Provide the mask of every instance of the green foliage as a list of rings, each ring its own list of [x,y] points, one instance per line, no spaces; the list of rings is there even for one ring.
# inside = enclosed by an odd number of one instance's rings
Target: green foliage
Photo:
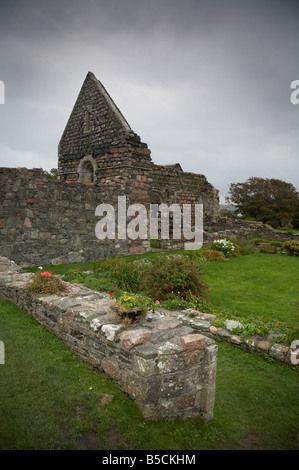
[[[296,212],[299,202],[299,197],[298,193],[293,185],[277,179],[267,179],[252,177],[243,183],[232,183],[229,190],[230,196],[227,200],[237,205],[238,209],[242,215],[268,224],[275,228],[286,225],[290,226],[291,222],[295,217]]]
[[[284,246],[286,251],[287,251],[288,255],[295,256],[299,256],[299,240],[297,241],[287,241]]]
[[[209,301],[222,313],[223,309],[233,313],[241,321],[250,317],[261,318],[267,322],[279,320],[283,325],[287,325],[291,328],[298,328],[298,313],[293,306],[298,298],[298,257],[278,256],[271,256],[261,253],[254,253],[247,256],[234,257],[225,263],[208,263],[205,267],[205,278],[210,287],[210,294]]]
[[[142,277],[142,269],[139,263],[133,262],[128,262],[122,258],[112,258],[103,261],[99,266],[97,270],[108,273],[110,280],[120,289],[127,291],[136,292],[139,290],[143,280]]]
[[[269,329],[266,324],[255,322],[242,322],[242,327],[233,329],[231,333],[241,335],[244,337],[248,337],[256,335],[267,336],[269,331]]]
[[[297,450],[299,404],[296,398],[299,392],[298,375],[288,368],[276,363],[271,364],[256,356],[222,343],[218,344],[216,396],[213,420],[208,424],[199,418],[171,420],[144,420],[135,401],[122,392],[109,378],[78,357],[60,340],[29,316],[7,301],[0,300],[1,313],[0,318],[1,339],[7,348],[7,364],[1,367],[1,387],[7,393],[2,393],[0,405],[0,449],[5,450],[77,450],[82,449],[132,451],[148,449],[165,450],[199,450],[240,449],[245,436],[255,435],[257,447],[272,450]],[[104,394],[114,395],[113,403],[104,406],[100,403]]]
[[[214,320],[213,325],[214,326],[218,328],[224,327],[225,325],[225,319],[223,318],[216,318],[218,319]]]
[[[212,250],[207,250],[204,252],[204,256],[207,261],[216,261],[221,262],[226,260],[224,256],[223,252],[220,251],[215,249],[210,249]]]
[[[162,305],[163,307],[164,308],[171,311],[172,310],[183,310],[189,308],[190,308],[190,306],[189,302],[180,298],[173,298],[175,299],[170,299],[163,301]]]
[[[66,290],[66,287],[60,277],[51,273],[38,271],[33,276],[27,286],[27,291],[32,294],[38,294],[42,295],[57,294]]]
[[[221,252],[226,256],[231,256],[233,255],[235,251],[235,247],[233,243],[230,240],[226,239],[219,239],[217,240],[216,240],[212,243],[211,248],[213,250],[217,250]]]
[[[205,256],[205,252],[207,251],[207,247],[202,247],[202,248],[194,250],[187,251],[185,254],[193,261],[196,262],[203,263],[208,260],[207,259]]]
[[[253,238],[251,239],[251,243],[256,246],[257,245],[261,243],[269,243],[274,246],[280,247],[284,247],[285,243],[285,242],[277,240],[268,239],[264,238],[262,238],[256,237],[258,238]]]
[[[158,240],[156,239],[150,239],[150,246],[151,248],[155,248],[155,250],[158,246]]]
[[[258,248],[261,253],[274,254],[278,253],[277,252],[277,248],[274,246],[270,244],[263,244]]]
[[[141,310],[142,313],[145,313],[147,311],[155,309],[156,305],[150,298],[140,294],[135,294],[124,292],[120,295],[116,295],[116,308],[120,309],[121,313],[130,311],[131,310]]]
[[[255,245],[251,239],[247,238],[240,237],[236,237],[231,239],[231,241],[234,245],[236,248],[236,252],[239,254],[244,255],[248,255],[252,253],[256,253],[258,251]]]
[[[84,281],[84,285],[90,289],[105,292],[109,292],[113,290],[114,290],[114,286],[111,280],[104,277],[101,277],[87,276]]]
[[[82,271],[74,269],[72,269],[68,271],[63,275],[63,280],[73,283],[83,283],[87,275]]]
[[[162,262],[159,260],[153,260],[144,270],[142,274],[143,278],[143,284],[145,292],[154,299],[161,300],[171,299],[173,294],[178,295],[184,299],[186,298],[188,292],[189,292],[198,297],[203,297],[207,295],[207,287],[202,280],[202,275],[201,266],[188,258],[189,257],[165,257]]]

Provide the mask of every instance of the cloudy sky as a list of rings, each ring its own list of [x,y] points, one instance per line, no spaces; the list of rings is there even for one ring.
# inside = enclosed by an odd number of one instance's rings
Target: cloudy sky
[[[92,71],[103,84],[134,130],[151,149],[153,161],[158,164],[181,163],[184,170],[202,174],[220,191],[221,199],[227,194],[230,183],[243,181],[252,176],[280,179],[292,183],[299,191],[299,106],[291,103],[291,82],[299,79],[299,0],[50,0],[0,0],[0,80],[5,84],[5,104],[0,104],[0,167],[57,168],[57,146],[82,84],[88,71]]]

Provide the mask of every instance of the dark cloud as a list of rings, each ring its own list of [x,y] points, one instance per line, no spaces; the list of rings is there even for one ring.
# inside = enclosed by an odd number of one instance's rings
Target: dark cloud
[[[0,165],[52,168],[57,165],[57,145],[86,74],[90,69],[105,86],[133,128],[151,148],[153,160],[158,164],[180,162],[185,170],[205,174],[224,196],[231,182],[244,180],[251,176],[276,177],[292,183],[299,189],[299,166],[298,149],[299,107],[290,103],[290,83],[299,77],[298,21],[299,17],[299,1],[262,0],[258,1],[222,0],[72,0],[45,2],[41,0],[13,1],[2,0],[0,6],[0,79],[5,82],[6,104],[0,106]]]

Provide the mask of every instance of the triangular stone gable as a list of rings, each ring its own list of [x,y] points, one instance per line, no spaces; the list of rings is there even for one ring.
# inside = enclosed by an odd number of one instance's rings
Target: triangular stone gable
[[[79,159],[88,153],[96,156],[108,153],[108,149],[116,141],[120,140],[122,136],[131,131],[130,126],[104,87],[92,72],[88,72],[66,126],[60,141],[58,148],[59,159],[66,160]]]

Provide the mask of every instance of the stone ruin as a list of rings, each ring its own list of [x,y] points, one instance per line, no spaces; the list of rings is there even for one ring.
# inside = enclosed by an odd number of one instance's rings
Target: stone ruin
[[[99,240],[95,234],[95,226],[98,221],[95,211],[99,204],[108,203],[117,207],[118,196],[126,196],[128,205],[138,203],[148,208],[152,204],[178,204],[203,205],[203,242],[207,243],[222,236],[233,236],[237,234],[283,239],[289,235],[277,233],[262,224],[247,221],[219,218],[219,193],[203,175],[183,171],[181,164],[159,165],[152,162],[150,149],[132,129],[103,86],[90,71],[85,79],[58,146],[58,162],[57,177],[52,177],[41,169],[13,168],[0,168],[0,193],[2,204],[0,208],[0,254],[25,266],[80,262],[151,251],[150,239],[113,239]],[[180,249],[184,247],[184,239],[175,239],[170,232],[170,239],[157,239],[156,249]]]
[[[38,296],[29,295],[26,286],[33,274],[22,270],[17,264],[3,257],[0,260],[0,295],[29,313],[49,331],[56,335],[85,361],[108,376],[130,397],[136,401],[144,418],[149,419],[163,418],[168,419],[194,417],[199,416],[206,421],[212,420],[213,415],[215,395],[217,357],[217,346],[211,338],[199,333],[180,319],[151,310],[137,322],[126,327],[113,308],[113,302],[108,294],[96,292],[79,285],[66,283],[68,291],[58,295]]]
[[[113,256],[141,253],[150,250],[150,239],[121,240],[100,240],[95,237],[95,226],[98,220],[95,214],[95,209],[99,204],[108,203],[117,206],[117,196],[126,196],[128,204],[141,203],[147,208],[152,204],[196,204],[204,204],[204,224],[216,222],[219,214],[218,192],[203,175],[184,172],[179,163],[172,165],[157,165],[152,162],[150,149],[131,128],[101,83],[89,71],[83,84],[58,146],[58,178],[51,178],[41,169],[13,168],[0,168],[0,191],[2,202],[0,213],[0,254],[25,265],[52,264],[87,261]],[[157,240],[157,248],[183,248],[183,240],[174,240],[171,235],[169,240]]]

